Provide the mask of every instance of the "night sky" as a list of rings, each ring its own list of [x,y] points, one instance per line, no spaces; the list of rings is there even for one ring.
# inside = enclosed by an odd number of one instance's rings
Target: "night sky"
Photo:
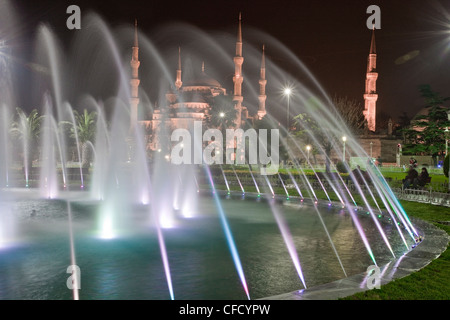
[[[31,59],[32,55],[26,55],[32,50],[37,25],[42,22],[48,23],[59,35],[63,41],[69,41],[77,31],[68,31],[65,26],[68,16],[65,12],[68,5],[75,4],[81,8],[82,15],[91,10],[95,11],[112,27],[133,23],[134,17],[138,19],[140,32],[151,35],[158,26],[172,22],[186,22],[207,32],[211,30],[236,33],[238,13],[242,12],[244,51],[245,58],[246,31],[253,29],[260,30],[278,39],[289,48],[312,72],[329,95],[347,96],[363,103],[365,73],[370,44],[371,32],[366,26],[366,21],[369,16],[366,12],[368,6],[374,4],[381,8],[381,30],[376,31],[377,60],[379,76],[377,83],[379,99],[376,107],[396,119],[404,111],[411,117],[425,106],[417,88],[422,84],[430,84],[434,90],[445,96],[450,95],[450,34],[445,31],[450,29],[450,1],[398,0],[375,1],[353,0],[238,1],[232,0],[223,1],[209,0],[164,1],[158,0],[139,1],[131,0],[122,1],[46,0],[35,1],[25,0],[14,0],[15,16],[12,29],[10,22],[8,30],[14,30],[14,34],[8,34],[8,41],[14,54],[22,59]],[[269,58],[283,66],[283,62],[274,57],[268,48],[267,53]],[[3,38],[8,31],[4,29],[0,33]],[[26,71],[22,71],[19,77],[26,77]],[[5,12],[1,12],[0,18],[5,20]],[[25,99],[22,103],[31,103]]]

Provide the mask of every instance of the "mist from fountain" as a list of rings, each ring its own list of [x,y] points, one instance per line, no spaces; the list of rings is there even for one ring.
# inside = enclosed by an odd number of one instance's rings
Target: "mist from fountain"
[[[42,127],[42,136],[41,157],[40,161],[41,165],[40,174],[40,192],[42,197],[50,199],[54,199],[58,196],[60,183],[58,180],[57,167],[57,156],[61,154],[61,147],[57,127],[51,111],[51,106],[49,101],[45,98],[44,113],[44,117]],[[63,182],[66,186],[66,179],[64,171],[63,169]]]
[[[11,157],[9,152],[6,151],[10,149],[8,138],[10,133],[7,128],[10,128],[10,116],[8,108],[5,104],[1,104],[0,119],[2,128],[0,134],[0,147],[2,158],[0,161],[0,183],[2,187],[9,187],[9,175],[10,157]]]
[[[66,109],[68,113],[70,116],[70,124],[72,128],[72,131],[75,137],[75,142],[77,154],[79,161],[80,180],[81,182],[80,188],[83,189],[84,187],[84,179],[82,163],[81,158],[82,160],[81,147],[81,146],[79,138],[78,130],[73,110],[70,104],[66,104]],[[68,187],[65,184],[64,188]]]
[[[208,166],[201,166],[204,172],[197,172],[198,166],[186,164],[174,167],[167,156],[170,145],[163,145],[150,164],[146,148],[147,138],[143,127],[130,129],[129,90],[128,73],[124,62],[120,34],[131,35],[131,28],[122,28],[115,32],[98,15],[89,15],[86,21],[98,34],[93,37],[80,33],[74,51],[82,50],[97,41],[101,57],[113,64],[108,66],[115,77],[115,91],[110,98],[95,100],[90,92],[78,93],[75,79],[73,93],[64,86],[71,81],[60,62],[71,63],[69,53],[64,53],[50,28],[41,26],[38,33],[38,46],[51,81],[42,107],[45,116],[42,124],[39,187],[41,197],[47,199],[64,199],[71,190],[65,190],[70,184],[66,170],[68,143],[57,125],[62,121],[69,121],[76,127],[72,106],[78,103],[68,103],[69,96],[84,97],[79,104],[97,112],[95,139],[88,143],[94,154],[91,168],[81,168],[80,140],[75,137],[80,173],[81,187],[88,186],[78,200],[97,204],[98,218],[95,235],[104,242],[134,235],[137,215],[143,211],[146,229],[157,234],[160,254],[170,298],[176,297],[170,255],[166,241],[166,232],[182,227],[185,222],[198,217],[199,192],[206,186],[199,184],[200,176],[206,177],[236,272],[246,296],[250,300],[250,289],[245,272],[245,267],[230,223],[217,187],[218,182]],[[272,74],[273,87],[281,87],[288,77],[297,89],[296,98],[292,100],[292,115],[306,112],[326,129],[324,134],[331,142],[341,135],[352,136],[341,119],[330,115],[329,108],[333,108],[330,100],[319,83],[300,61],[283,45],[268,35],[253,32],[274,48],[274,52],[290,59],[295,67],[302,72],[313,89],[288,76],[283,69],[270,62],[267,74]],[[332,207],[329,186],[349,214],[372,261],[376,264],[375,256],[356,212],[356,202],[342,179],[335,181],[327,173],[320,177],[311,164],[302,142],[294,141],[294,146],[289,146],[290,137],[286,136],[281,142],[292,158],[296,150],[306,161],[306,168],[295,159],[294,170],[287,172],[303,202],[307,192],[315,202],[314,209],[344,275],[347,274],[337,248],[317,206],[319,199],[304,170],[311,169],[327,199],[327,205]],[[266,181],[259,184],[250,165],[240,167],[248,172],[257,191],[257,197],[262,197],[260,187],[266,189],[264,193],[301,284],[306,288],[307,276],[300,262],[303,253],[298,249],[292,231],[275,200],[276,194],[269,176],[259,176]],[[151,72],[158,71],[162,74],[157,83],[161,86],[157,101],[164,101],[166,83],[173,83],[170,55],[158,43],[142,34],[140,54]],[[193,64],[202,57],[197,48],[209,48],[217,59],[226,58],[227,64],[217,61],[217,72],[234,67],[226,49],[235,39],[231,36],[211,36],[193,28],[182,31],[190,39],[197,39],[198,46],[188,53]],[[379,196],[394,222],[400,221],[414,240],[417,232],[386,183],[379,176],[375,169],[369,173],[377,190],[369,195],[373,199]],[[10,107],[2,103],[2,122],[4,126],[0,133],[0,152],[2,185],[8,186],[11,149],[7,141],[7,122],[11,114]],[[14,217],[8,205],[1,202],[3,190],[0,194],[0,205],[5,207],[0,222],[0,248],[16,236]],[[369,206],[369,200],[358,181],[351,178],[379,233],[392,256],[396,256],[374,210]],[[258,48],[248,45],[246,61],[250,72],[259,68],[260,54]],[[71,262],[76,265],[75,234],[72,226],[71,202],[67,201]],[[108,72],[100,67],[92,71],[88,62],[85,72],[92,76],[85,79],[95,92],[102,90],[101,85],[95,82],[97,75]],[[29,177],[27,153],[29,141],[23,141],[24,180],[28,186]],[[350,138],[346,149],[363,157],[368,155]],[[312,128],[306,128],[311,142],[320,151],[326,155]],[[285,193],[285,203],[295,200],[278,172],[278,178]],[[162,141],[170,141],[170,128],[163,125],[159,132]],[[251,98],[258,98],[258,88],[246,82],[245,86]],[[233,192],[223,167],[219,167],[228,195]],[[232,169],[241,192],[245,196],[244,187],[233,164]],[[161,32],[158,37],[175,33],[176,25]],[[400,228],[396,222],[397,231],[405,244],[409,248]],[[334,145],[337,156],[342,156],[340,145]],[[89,181],[84,181],[84,169],[89,171]],[[150,112],[154,106],[145,104],[143,108]],[[271,102],[279,104],[279,96]],[[155,93],[142,92],[145,97]],[[297,173],[299,180],[294,177],[293,172]]]

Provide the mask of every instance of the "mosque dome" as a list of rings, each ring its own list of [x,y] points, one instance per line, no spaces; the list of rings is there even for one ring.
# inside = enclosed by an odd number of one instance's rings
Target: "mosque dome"
[[[416,113],[412,119],[413,120],[417,118],[418,117],[424,116],[428,116],[429,112],[430,112],[431,108],[429,108],[425,107],[420,110],[420,111]]]
[[[199,87],[220,88],[221,88],[221,84],[215,79],[208,75],[205,71],[205,65],[206,64],[202,63],[202,72],[191,79],[186,81],[184,85],[186,87],[192,86]]]
[[[185,82],[184,86],[190,86],[209,87],[221,87],[221,84],[215,79],[211,77],[204,72],[202,72],[202,73],[192,79]]]

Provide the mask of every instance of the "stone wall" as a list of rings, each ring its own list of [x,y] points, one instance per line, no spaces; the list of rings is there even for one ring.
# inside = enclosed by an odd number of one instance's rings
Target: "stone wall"
[[[360,148],[364,150],[367,156],[374,158],[381,158],[382,163],[396,163],[397,149],[397,145],[401,143],[401,139],[397,139],[396,137],[387,135],[365,135],[355,137],[355,143],[359,145]],[[297,159],[301,162],[305,160],[306,154],[306,150],[304,150],[304,156],[302,153],[294,143],[290,143],[289,146]],[[310,161],[315,164],[325,164],[325,158],[320,154],[315,154],[317,155],[310,154]],[[350,148],[351,142],[347,141],[346,158],[348,162],[351,157],[365,156],[366,155],[357,154]],[[336,152],[332,151],[330,157],[332,162],[336,163],[342,159],[342,155],[337,154]],[[304,144],[298,138],[294,138],[298,145],[299,146],[305,148]]]
[[[396,162],[397,149],[397,145],[403,141],[393,136],[383,135],[367,135],[357,137],[358,140],[361,146],[370,157],[371,153],[371,147],[370,143],[372,143],[372,158],[381,158],[382,162],[392,163]]]
[[[427,166],[431,166],[433,165],[433,161],[431,156],[413,156],[417,161],[417,166],[420,167],[425,165]],[[409,165],[411,156],[407,155],[409,156],[402,155],[401,157],[400,155],[400,166],[406,165],[404,166],[408,167]]]

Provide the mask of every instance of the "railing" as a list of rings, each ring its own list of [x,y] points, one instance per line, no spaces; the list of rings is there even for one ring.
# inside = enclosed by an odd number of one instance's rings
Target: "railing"
[[[434,184],[438,185],[439,189],[434,189],[432,185],[427,185],[427,187],[420,189],[405,189],[401,187],[390,187],[398,199],[403,200],[418,202],[450,207],[450,193],[448,193],[446,188],[446,184]],[[350,191],[353,192],[361,190],[362,192],[367,193],[369,191],[365,185],[360,185],[358,189],[355,184],[350,181],[347,186]],[[330,191],[327,181],[320,183],[317,181],[311,181],[311,185],[314,190],[321,190],[324,186],[327,191]],[[369,185],[370,190],[375,195],[377,191],[373,185]],[[300,183],[299,184],[300,188],[303,189],[307,186]],[[342,190],[342,184],[338,183],[337,187]],[[291,184],[287,184],[288,189],[294,186]]]
[[[398,199],[417,202],[435,204],[433,205],[450,206],[450,193],[444,192],[440,192],[434,191],[431,187],[428,189],[411,189],[395,188],[391,188],[396,195]]]

